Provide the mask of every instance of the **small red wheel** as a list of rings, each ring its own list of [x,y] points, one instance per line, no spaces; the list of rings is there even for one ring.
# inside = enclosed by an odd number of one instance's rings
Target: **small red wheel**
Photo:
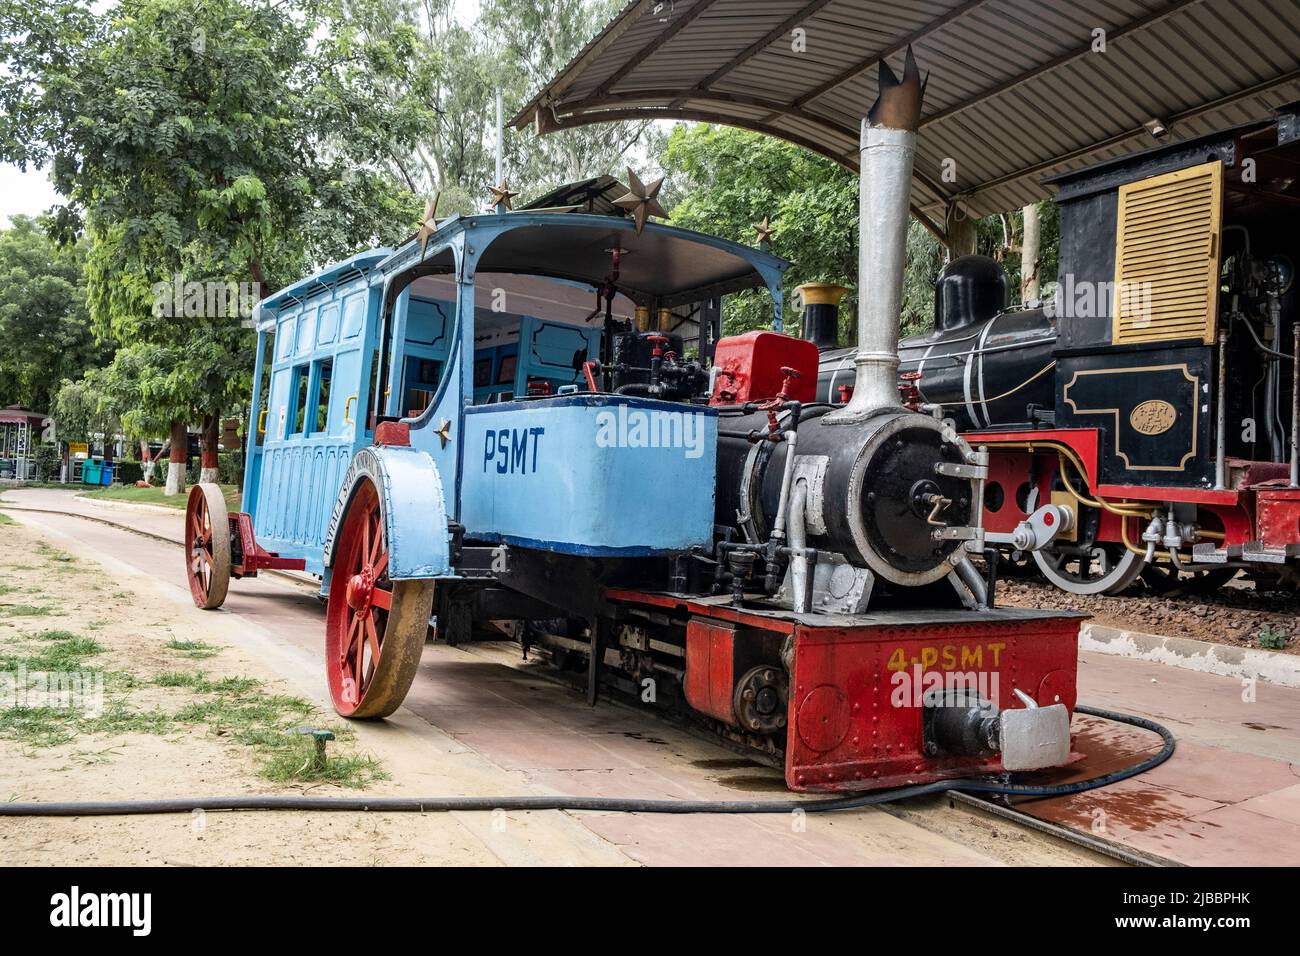
[[[335,709],[342,716],[356,718],[383,718],[399,708],[414,679],[429,626],[434,596],[434,582],[427,580],[391,581],[388,576],[388,549],[377,490],[372,481],[363,480],[342,519],[327,605],[325,654],[328,680]]]
[[[231,547],[228,516],[224,497],[219,486],[212,483],[200,483],[192,486],[187,503],[185,540],[186,570],[194,602],[199,609],[214,609],[221,606],[227,595],[231,564]]]

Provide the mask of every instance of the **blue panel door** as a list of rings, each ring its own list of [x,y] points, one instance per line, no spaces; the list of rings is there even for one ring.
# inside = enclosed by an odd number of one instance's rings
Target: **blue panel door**
[[[309,572],[321,573],[323,537],[333,504],[355,449],[369,440],[372,431],[366,417],[373,351],[370,315],[375,304],[365,283],[356,282],[281,311],[276,330],[276,347],[271,367],[265,431],[253,514],[255,533],[262,546],[288,556],[305,557]]]

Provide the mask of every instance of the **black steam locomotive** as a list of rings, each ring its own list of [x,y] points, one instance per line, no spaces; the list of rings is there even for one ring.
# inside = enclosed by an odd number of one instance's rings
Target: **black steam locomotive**
[[[901,342],[903,389],[912,406],[954,423],[968,442],[990,451],[990,474],[984,489],[983,527],[1006,532],[1046,501],[1068,506],[1077,517],[1074,527],[1032,557],[1041,573],[1060,587],[1076,593],[1117,593],[1141,579],[1149,586],[1221,582],[1241,571],[1294,583],[1300,550],[1300,491],[1297,473],[1297,352],[1300,348],[1294,266],[1300,247],[1295,225],[1300,195],[1300,105],[1291,105],[1270,120],[1155,149],[1055,178],[1061,223],[1060,266],[1054,300],[1010,308],[1007,275],[998,263],[980,256],[958,257],[943,271],[936,286],[934,331]],[[824,305],[806,307],[805,331],[822,345],[818,397],[841,403],[853,393],[853,350],[836,348]],[[1008,557],[1029,560],[1007,545]]]

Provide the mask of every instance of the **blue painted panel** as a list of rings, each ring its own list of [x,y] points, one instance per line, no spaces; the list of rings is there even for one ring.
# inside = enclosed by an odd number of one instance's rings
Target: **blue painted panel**
[[[356,432],[356,423],[364,417],[365,411],[360,392],[362,357],[360,348],[341,349],[334,357],[333,382],[329,397],[329,434],[350,437]]]
[[[363,293],[358,293],[348,297],[344,304],[342,326],[342,338],[347,339],[355,338],[363,330],[366,314],[367,296]]]
[[[449,349],[449,320],[453,312],[453,305],[447,302],[416,297],[409,297],[404,304],[407,311],[406,324],[406,343],[424,345],[437,349],[444,357]]]
[[[460,519],[471,539],[495,540],[571,554],[651,554],[681,551],[712,541],[716,465],[717,415],[715,409],[620,396],[575,396],[474,407],[465,411]],[[691,494],[672,495],[672,508],[645,508],[646,497],[665,489],[691,489]]]
[[[525,395],[528,381],[544,380],[551,383],[553,393],[559,386],[585,383],[581,371],[572,367],[575,353],[585,351],[591,359],[599,359],[600,329],[576,326],[526,316],[521,321],[519,359],[516,377],[516,394]]]
[[[331,304],[321,308],[317,333],[317,344],[321,346],[327,346],[333,343],[337,334],[339,325],[339,307],[335,304]]]
[[[259,545],[285,556],[304,558],[309,572],[323,574],[323,545],[327,522],[352,455],[368,435],[357,423],[364,422],[373,334],[365,336],[367,316],[373,311],[368,298],[381,294],[353,281],[340,287],[318,286],[321,293],[292,308],[298,320],[292,314],[280,322],[281,337],[270,373],[265,442],[260,451],[255,487],[247,492]],[[319,428],[318,413],[325,366],[329,366],[329,387],[324,426]],[[305,376],[309,386],[302,428],[298,429],[298,380]]]
[[[289,313],[282,317],[277,326],[276,339],[276,362],[285,360],[292,355],[294,350],[296,313]]]
[[[316,309],[309,305],[303,309],[298,322],[296,345],[296,352],[299,356],[310,354],[315,345]]]

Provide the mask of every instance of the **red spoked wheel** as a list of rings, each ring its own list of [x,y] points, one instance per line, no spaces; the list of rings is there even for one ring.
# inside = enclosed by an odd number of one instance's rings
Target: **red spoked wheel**
[[[373,482],[363,479],[347,509],[340,528],[328,600],[326,628],[326,668],[334,707],[340,715],[353,718],[383,718],[398,709],[413,682],[429,626],[435,587],[431,580],[391,581],[388,576],[388,549],[377,490]]]
[[[214,609],[220,607],[227,595],[231,565],[231,547],[228,515],[224,497],[218,485],[211,483],[200,483],[192,486],[187,503],[185,542],[186,570],[194,603],[201,609]]]

